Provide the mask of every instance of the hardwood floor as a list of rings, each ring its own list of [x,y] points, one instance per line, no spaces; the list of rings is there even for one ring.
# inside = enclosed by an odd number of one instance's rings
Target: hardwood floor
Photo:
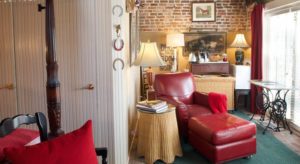
[[[272,132],[275,137],[283,143],[288,146],[288,147],[299,155],[300,155],[300,135],[299,137],[296,133],[290,134],[288,130],[284,130],[280,132]]]

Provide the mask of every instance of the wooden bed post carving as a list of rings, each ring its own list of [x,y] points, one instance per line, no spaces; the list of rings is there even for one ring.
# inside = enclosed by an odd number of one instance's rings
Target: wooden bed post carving
[[[47,79],[46,89],[47,97],[47,102],[48,116],[50,128],[50,137],[56,137],[60,135],[64,134],[64,132],[61,128],[61,108],[60,87],[60,83],[58,79],[58,66],[56,58],[55,45],[55,26],[54,5],[53,0],[46,0],[46,5],[45,7],[39,4],[38,6],[38,10],[41,11],[46,8],[46,59]]]

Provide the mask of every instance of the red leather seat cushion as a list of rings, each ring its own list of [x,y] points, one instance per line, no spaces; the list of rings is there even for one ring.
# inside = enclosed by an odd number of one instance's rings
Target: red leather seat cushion
[[[192,105],[186,105],[188,109],[188,112],[190,116],[206,115],[208,115],[212,114],[212,111],[208,108],[200,105],[194,104],[190,104]]]
[[[0,138],[0,161],[3,160],[4,156],[4,152],[3,151],[5,147],[21,147],[25,145],[36,138],[39,137],[39,132],[34,130],[19,128],[18,128],[8,135],[7,135],[2,138]]]
[[[55,164],[59,163],[72,164],[74,163],[79,164],[98,164],[97,159],[93,141],[92,130],[92,124],[90,120],[86,124],[79,129],[72,132],[42,143],[31,146],[26,146],[15,148],[5,148],[4,151],[7,158],[14,164]]]
[[[256,133],[256,126],[255,124],[251,122],[230,114],[226,113],[219,113],[221,114],[216,114],[208,115],[204,116],[200,115],[193,117],[189,120],[189,130],[195,133],[200,137],[205,140],[214,145],[217,145],[229,143],[249,138],[255,135]]]
[[[190,104],[192,105],[186,105],[187,109],[185,110],[178,110],[178,118],[182,124],[181,130],[186,134],[188,133],[188,129],[187,131],[188,126],[188,122],[189,118],[194,116],[201,115],[207,115],[212,114],[211,110],[206,107],[195,104]]]

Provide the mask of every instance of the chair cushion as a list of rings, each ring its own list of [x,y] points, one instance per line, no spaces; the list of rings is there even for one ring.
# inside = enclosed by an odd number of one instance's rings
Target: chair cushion
[[[214,145],[219,145],[229,143],[246,139],[251,137],[255,135],[256,133],[256,126],[255,124],[251,122],[230,114],[226,113],[219,113],[221,114],[217,114],[207,115],[205,116],[199,115],[190,119],[188,125],[189,130],[196,134],[201,138],[205,140]]]
[[[42,164],[40,163],[46,164],[61,163],[92,164],[97,164],[97,159],[94,147],[93,139],[92,134],[92,122],[89,120],[86,124],[79,129],[65,135],[60,136],[51,140],[43,142],[39,144],[31,146],[26,146],[15,148],[4,148],[5,155],[8,160],[12,161],[13,164]]]
[[[190,118],[191,117],[201,115],[208,115],[212,114],[211,110],[206,107],[200,105],[194,104],[190,104],[192,105],[186,105],[186,110],[180,110],[180,108],[177,112],[178,116],[178,120],[182,123],[180,126],[180,128],[184,134],[184,135],[188,133],[188,129],[187,131],[188,125],[188,121]]]
[[[33,140],[39,137],[39,132],[35,130],[26,129],[20,128],[18,128],[11,133],[7,135],[2,138],[0,138],[0,161],[4,159],[4,153],[3,151],[5,147],[21,147]]]

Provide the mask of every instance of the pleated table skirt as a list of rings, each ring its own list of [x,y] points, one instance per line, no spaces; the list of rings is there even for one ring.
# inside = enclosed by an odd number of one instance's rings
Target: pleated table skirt
[[[175,161],[175,156],[182,156],[182,150],[181,148],[175,111],[174,107],[163,113],[150,113],[139,111],[138,141],[137,150],[139,156],[144,156],[146,162],[151,164],[160,159],[161,160],[167,163],[171,163]]]

